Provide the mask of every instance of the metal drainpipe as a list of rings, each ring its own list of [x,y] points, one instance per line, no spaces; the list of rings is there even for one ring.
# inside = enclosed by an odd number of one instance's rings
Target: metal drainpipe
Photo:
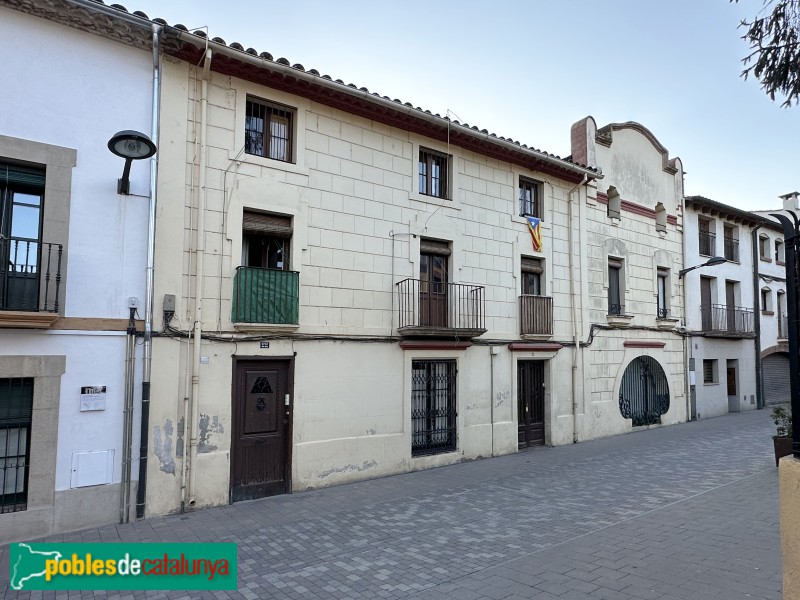
[[[205,55],[201,85],[201,116],[198,199],[198,208],[195,277],[195,306],[192,367],[192,390],[190,404],[190,415],[191,423],[185,423],[184,441],[190,434],[188,471],[189,491],[189,506],[193,507],[196,502],[196,466],[197,448],[199,440],[198,435],[200,379],[199,369],[202,335],[202,304],[205,239],[206,180],[208,81],[212,52],[208,48]]]
[[[126,336],[125,382],[124,391],[123,430],[122,453],[122,468],[120,502],[120,523],[129,523],[132,462],[132,445],[134,398],[135,392],[134,388],[135,370],[135,337],[136,333],[135,320],[136,308],[129,308],[129,319]]]
[[[574,346],[573,351],[571,375],[572,406],[573,424],[573,444],[578,442],[577,422],[578,414],[578,405],[576,392],[577,382],[577,358],[580,347],[578,335],[577,309],[576,305],[574,267],[573,254],[573,216],[572,205],[573,207],[572,195],[580,186],[585,185],[588,181],[588,175],[584,175],[582,181],[574,186],[568,193],[568,262],[570,277],[570,288],[572,317],[573,339]]]
[[[759,258],[758,231],[762,224],[758,224],[754,228],[751,233],[752,238],[751,242],[752,248],[753,272],[753,291],[754,295],[753,300],[755,338],[754,342],[755,358],[756,392],[756,405],[758,410],[763,408],[762,368],[760,352],[761,338],[760,315],[760,305],[759,268]]]
[[[154,262],[157,195],[158,153],[151,157],[150,182],[150,201],[149,205],[145,305],[145,315],[143,351],[142,402],[141,412],[140,435],[139,476],[137,492],[136,519],[144,518],[146,505],[146,487],[150,394],[152,349],[152,337],[154,294]],[[159,38],[162,31],[162,26],[152,23],[153,65],[153,84],[151,138],[157,148],[159,143],[159,109],[160,89]]]
[[[490,416],[491,438],[491,456],[495,457],[494,422],[494,368],[495,346],[489,346],[490,356]]]

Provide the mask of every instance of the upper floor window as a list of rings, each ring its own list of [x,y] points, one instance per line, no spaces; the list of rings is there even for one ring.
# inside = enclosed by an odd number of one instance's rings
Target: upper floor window
[[[773,314],[772,297],[770,289],[765,287],[761,289],[761,309],[762,313]]]
[[[60,280],[61,247],[48,244],[42,249],[41,234],[45,179],[45,171],[14,165],[0,163],[0,309],[11,310],[36,311],[41,309],[57,311],[57,306],[40,306],[43,265],[48,279],[47,283],[55,288],[55,278],[51,284],[50,278],[58,274]],[[49,289],[45,302],[54,301]]]
[[[544,274],[543,261],[536,258],[522,257],[521,262],[522,289],[521,290],[523,295],[543,296],[545,292],[544,289],[544,281],[543,276]]]
[[[785,261],[784,245],[782,240],[776,238],[775,243],[775,258],[776,262],[780,263],[784,263]]]
[[[661,319],[665,319],[669,317],[669,281],[670,271],[668,268],[658,267],[657,272],[657,318]]]
[[[611,218],[621,219],[621,198],[615,187],[613,185],[607,189],[608,202],[607,211],[607,216]]]
[[[728,260],[734,262],[739,262],[739,247],[738,228],[730,225],[724,225],[724,257]]]
[[[293,162],[294,114],[294,109],[281,105],[254,98],[248,97],[246,103],[245,128],[245,149],[246,153],[286,162]]]
[[[519,216],[532,216],[541,219],[543,218],[543,183],[532,179],[521,177],[519,179]]]
[[[425,195],[431,196],[444,199],[448,198],[449,158],[447,155],[430,149],[420,147],[419,154],[419,193]]]
[[[656,232],[666,232],[667,222],[667,212],[662,202],[657,203],[655,208],[656,218]]]
[[[290,270],[290,245],[292,234],[292,228],[291,217],[248,211],[243,211],[242,266],[286,270]]]
[[[608,257],[608,315],[625,315],[623,300],[625,295],[624,283],[623,260],[618,258]]]
[[[712,256],[715,254],[715,233],[713,225],[713,222],[707,219],[700,218],[698,223],[699,227],[699,255]]]
[[[762,233],[759,237],[759,256],[761,260],[770,261],[770,241],[768,236]]]

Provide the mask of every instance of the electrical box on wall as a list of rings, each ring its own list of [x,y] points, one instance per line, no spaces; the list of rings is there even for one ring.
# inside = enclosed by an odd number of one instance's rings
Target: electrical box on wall
[[[82,386],[80,394],[80,412],[99,411],[106,410],[106,386]]]
[[[114,458],[115,452],[112,448],[108,450],[73,453],[72,458],[72,467],[70,487],[74,488],[105,484],[112,482],[114,469]]]

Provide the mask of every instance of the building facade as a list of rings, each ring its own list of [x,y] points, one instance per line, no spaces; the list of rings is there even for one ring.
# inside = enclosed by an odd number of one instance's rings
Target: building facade
[[[147,48],[149,26],[140,30],[119,23],[114,26],[69,3],[0,2],[0,35],[4,40],[6,76],[17,92],[4,94],[0,102],[0,310],[0,543],[120,521],[124,444],[124,407],[129,297],[144,302],[149,164],[134,165],[131,176],[131,197],[117,195],[115,185],[124,164],[106,148],[110,137],[120,129],[150,130],[153,56]],[[113,41],[114,36],[127,38],[125,44]]]
[[[721,264],[695,269],[684,276],[687,297],[700,300],[689,304],[686,321],[690,344],[689,360],[690,384],[693,388],[693,416],[704,418],[758,408],[756,331],[761,312],[754,286],[758,258],[756,246],[762,219],[756,215],[700,196],[686,197],[686,229],[685,262],[688,267],[701,265],[713,257],[721,257],[726,261]]]
[[[600,169],[605,177],[590,184],[584,204],[580,209],[580,228],[575,232],[579,243],[574,252],[581,260],[580,376],[576,395],[583,402],[578,411],[582,416],[580,440],[626,432],[636,428],[681,422],[687,420],[683,338],[679,330],[684,306],[678,274],[682,266],[683,220],[683,173],[680,159],[673,158],[649,130],[637,122],[613,123],[599,129],[591,116],[572,125],[572,159]]]
[[[757,272],[760,308],[760,352],[763,401],[765,405],[783,404],[789,402],[791,391],[787,374],[789,370],[788,325],[788,309],[786,289],[786,272],[783,228],[770,213],[800,214],[797,191],[781,196],[782,204],[780,208],[772,211],[759,211],[755,213],[766,220],[758,232],[758,251]]]

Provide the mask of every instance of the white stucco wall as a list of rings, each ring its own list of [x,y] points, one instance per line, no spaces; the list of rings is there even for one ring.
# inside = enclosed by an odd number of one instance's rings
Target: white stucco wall
[[[0,329],[0,355],[60,355],[66,357],[66,371],[61,379],[61,397],[58,409],[58,435],[55,482],[55,515],[49,526],[54,531],[112,522],[118,518],[117,488],[112,485],[70,491],[73,453],[114,449],[113,483],[120,481],[125,343],[125,332],[96,332],[104,327],[93,318],[128,319],[128,297],[139,299],[139,319],[143,317],[150,161],[134,163],[131,172],[131,196],[118,196],[115,189],[125,162],[108,151],[107,142],[114,133],[128,128],[150,133],[152,82],[152,55],[78,30],[0,7],[0,36],[4,41],[4,71],[7,81],[14,82],[14,91],[0,97],[0,135],[75,150],[77,158],[70,188],[68,262],[63,274],[66,290],[62,316],[86,318],[80,326],[89,331],[41,331]],[[105,411],[79,412],[80,386],[107,385],[107,405]],[[135,425],[133,447],[138,449],[138,425],[141,376],[137,370]],[[49,223],[44,220],[43,241],[63,244]],[[95,502],[85,502],[85,489],[91,489]],[[0,155],[0,160],[17,158]]]

